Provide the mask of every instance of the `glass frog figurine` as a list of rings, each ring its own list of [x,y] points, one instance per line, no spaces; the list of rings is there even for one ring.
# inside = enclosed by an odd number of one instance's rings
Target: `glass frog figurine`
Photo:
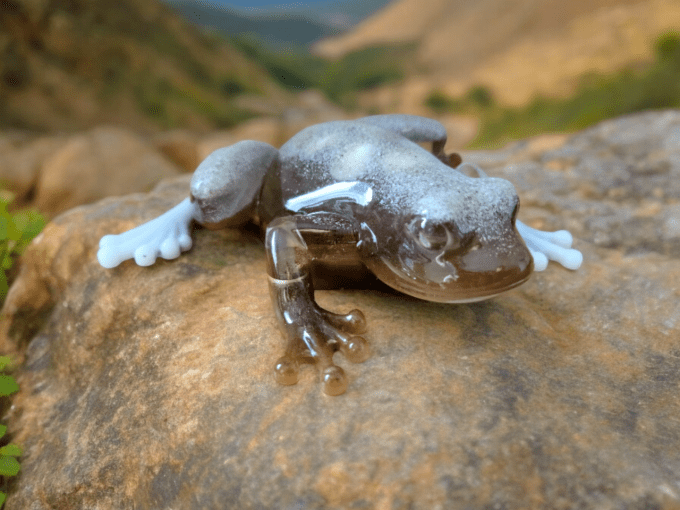
[[[143,267],[153,264],[158,256],[172,260],[191,247],[190,227],[193,220],[209,228],[236,227],[250,221],[259,225],[264,235],[271,297],[279,326],[288,343],[285,354],[274,366],[277,382],[287,385],[297,383],[300,362],[315,362],[320,369],[326,394],[341,395],[348,385],[343,369],[333,363],[333,353],[340,349],[351,362],[363,362],[369,355],[368,343],[360,335],[366,330],[366,319],[358,309],[343,315],[324,310],[314,300],[314,289],[344,287],[370,273],[395,290],[426,300],[459,304],[490,298],[524,283],[534,270],[543,270],[552,259],[573,270],[583,262],[581,253],[571,248],[572,236],[566,231],[550,233],[532,229],[517,220],[519,200],[513,185],[505,179],[488,177],[478,168],[476,178],[462,172],[458,154],[445,155],[446,129],[436,120],[407,115],[377,115],[350,121],[332,121],[305,128],[278,149],[258,141],[243,141],[215,151],[200,164],[193,175],[188,198],[158,218],[122,234],[102,237],[97,259],[104,268],[111,268],[130,258]],[[416,142],[432,142],[431,153]]]

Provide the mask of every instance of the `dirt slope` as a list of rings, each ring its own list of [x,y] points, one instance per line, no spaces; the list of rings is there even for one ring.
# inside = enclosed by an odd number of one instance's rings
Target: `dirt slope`
[[[344,36],[322,41],[314,47],[318,54],[333,58],[365,46],[411,41],[418,42],[417,64],[423,72],[407,81],[406,88],[399,89],[403,109],[435,86],[453,93],[459,93],[475,83],[487,84],[503,101],[520,104],[537,92],[566,92],[573,86],[575,78],[589,71],[610,71],[650,57],[652,41],[663,31],[680,27],[680,3],[676,0],[493,0],[430,0],[425,9],[421,0],[397,0]]]

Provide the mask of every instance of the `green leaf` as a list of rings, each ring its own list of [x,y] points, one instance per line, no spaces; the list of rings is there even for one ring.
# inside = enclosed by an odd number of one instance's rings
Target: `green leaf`
[[[21,237],[26,244],[40,233],[45,226],[46,222],[43,216],[35,210],[24,210],[16,213],[13,219],[15,224],[22,234]]]
[[[13,457],[9,456],[0,457],[0,475],[7,476],[14,476],[18,473],[20,469],[20,465],[18,461]]]
[[[18,445],[14,444],[9,444],[0,448],[0,455],[3,455],[17,457],[22,455],[22,449]]]
[[[6,498],[6,494],[4,492],[0,492],[0,508],[4,502]]]
[[[5,425],[0,425],[0,438],[1,438],[5,435],[7,428]]]
[[[12,215],[5,210],[1,210],[0,213],[0,239],[3,240],[9,239],[15,241],[21,238],[21,233],[15,224],[13,220]]]
[[[5,396],[9,395],[18,391],[19,389],[18,385],[12,376],[6,375],[0,375],[0,396]]]
[[[0,356],[0,371],[4,370],[5,368],[6,367],[12,363],[12,359],[8,356]]]
[[[8,292],[8,284],[6,276],[4,272],[5,271],[0,271],[0,305],[1,305],[5,298]]]

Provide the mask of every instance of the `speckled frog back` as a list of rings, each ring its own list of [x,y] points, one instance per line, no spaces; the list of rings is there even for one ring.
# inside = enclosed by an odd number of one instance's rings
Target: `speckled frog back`
[[[455,221],[461,232],[476,230],[478,234],[491,239],[501,234],[496,227],[500,219],[511,214],[517,201],[517,195],[511,183],[502,179],[490,178],[472,178],[446,165],[428,151],[397,133],[358,120],[354,121],[335,121],[308,127],[296,135],[281,147],[279,155],[281,186],[284,201],[338,182],[365,182],[372,188],[372,200],[360,214],[378,211],[401,217],[423,214],[435,222]]]

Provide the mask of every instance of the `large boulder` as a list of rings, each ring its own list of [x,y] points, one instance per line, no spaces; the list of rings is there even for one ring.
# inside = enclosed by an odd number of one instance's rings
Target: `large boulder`
[[[184,171],[179,165],[196,165],[197,157],[178,153],[181,149],[188,153],[195,149],[187,139],[181,140],[179,134],[169,133],[163,138],[159,135],[156,147],[141,136],[127,130],[111,126],[102,126],[82,133],[70,135],[38,136],[22,132],[4,132],[0,134],[0,185],[14,193],[19,204],[33,206],[49,217],[79,205],[94,202],[108,196],[151,190],[161,180],[178,175]]]
[[[576,273],[552,266],[518,289],[490,301],[461,305],[431,303],[371,290],[318,292],[319,303],[334,311],[364,310],[373,354],[363,365],[340,361],[350,378],[348,392],[336,398],[323,394],[316,369],[305,367],[296,387],[276,386],[271,365],[284,349],[269,302],[263,246],[251,232],[195,230],[195,247],[177,260],[143,268],[128,262],[107,271],[96,262],[97,241],[102,235],[122,231],[161,213],[185,197],[189,176],[167,181],[151,193],[112,198],[71,210],[52,221],[25,253],[21,275],[12,287],[3,310],[0,348],[24,361],[16,375],[21,388],[7,416],[13,441],[23,446],[22,472],[7,502],[7,509],[248,508],[276,509],[413,508],[677,508],[680,503],[680,212],[680,112],[668,111],[613,120],[571,137],[545,137],[518,143],[502,151],[464,154],[494,175],[512,178],[522,198],[521,218],[530,225],[548,229],[570,228],[586,260]]]
[[[114,127],[100,127],[79,135],[75,135],[44,162],[36,193],[36,207],[50,215],[109,196],[149,190],[162,179],[180,174],[180,170],[140,137],[128,131]]]
[[[53,136],[36,137],[20,132],[4,132],[0,137],[0,185],[14,194],[17,201],[22,204],[30,203],[40,179],[43,163],[64,145],[64,137],[59,135]]]

